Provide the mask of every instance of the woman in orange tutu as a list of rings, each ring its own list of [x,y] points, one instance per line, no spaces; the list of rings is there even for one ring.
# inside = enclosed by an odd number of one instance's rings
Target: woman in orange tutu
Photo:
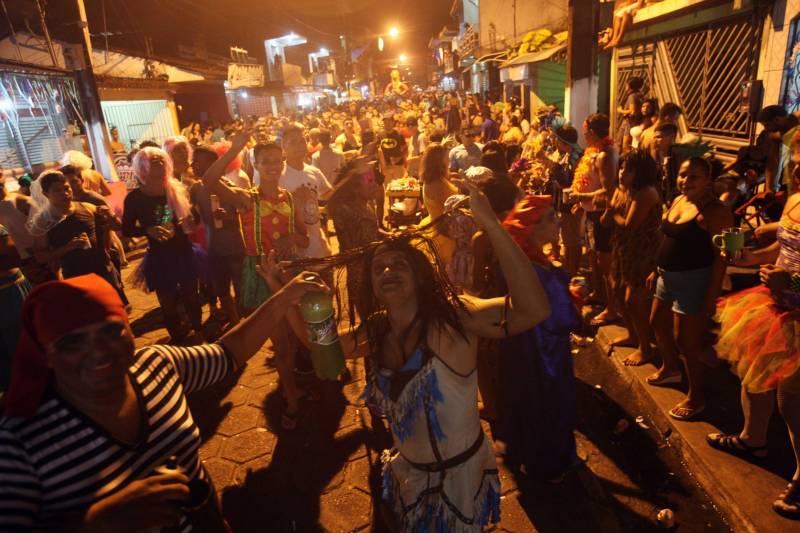
[[[742,258],[734,262],[738,265],[761,265],[760,277],[763,285],[734,294],[722,300],[718,307],[721,330],[717,346],[719,357],[730,362],[732,370],[741,378],[741,402],[744,414],[744,427],[738,435],[715,433],[707,435],[707,441],[711,446],[726,452],[750,458],[764,458],[767,454],[767,427],[774,408],[776,393],[780,413],[787,425],[796,459],[796,468],[788,487],[773,504],[773,510],[784,516],[800,520],[800,414],[800,191],[788,197],[780,222],[776,242],[768,247],[753,251],[745,250]],[[794,180],[800,180],[800,134],[793,141]]]

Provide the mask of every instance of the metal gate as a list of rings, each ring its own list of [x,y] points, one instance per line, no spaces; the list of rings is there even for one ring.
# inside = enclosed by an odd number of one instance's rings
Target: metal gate
[[[658,99],[659,103],[675,102],[684,110],[680,126],[682,134],[691,133],[713,144],[717,154],[724,156],[749,143],[753,129],[753,123],[747,113],[740,109],[740,96],[743,83],[756,77],[761,28],[747,17],[719,24],[706,26],[689,32],[659,38],[652,42],[638,44],[617,50],[617,72],[615,100],[621,106],[626,96],[625,83],[630,76],[637,75],[646,79],[645,93]]]

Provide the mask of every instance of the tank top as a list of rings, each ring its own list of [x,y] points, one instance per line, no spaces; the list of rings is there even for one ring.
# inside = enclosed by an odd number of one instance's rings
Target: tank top
[[[706,204],[697,214],[693,219],[683,223],[670,222],[666,217],[662,220],[661,229],[664,236],[658,251],[657,265],[664,270],[676,272],[700,269],[710,267],[714,261],[717,253],[713,246],[709,232],[701,227],[697,221],[697,216],[699,216],[708,204]]]

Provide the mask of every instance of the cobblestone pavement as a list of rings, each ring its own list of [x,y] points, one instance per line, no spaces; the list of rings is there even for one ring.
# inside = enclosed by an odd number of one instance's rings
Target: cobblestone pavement
[[[226,516],[236,532],[317,532],[384,531],[372,518],[376,512],[372,495],[377,493],[378,473],[374,467],[387,441],[371,430],[369,413],[359,399],[364,383],[363,362],[350,363],[352,380],[346,383],[301,383],[315,398],[303,403],[297,429],[293,433],[280,430],[281,403],[276,370],[269,365],[270,350],[267,344],[245,367],[225,381],[190,398],[191,409],[202,433],[201,457],[221,496]],[[531,516],[542,531],[585,531],[589,522],[605,531],[612,531],[616,528],[604,508],[608,504],[587,468],[580,468],[560,486],[542,485],[521,493],[513,476],[500,465],[503,485],[502,522],[494,531],[534,532]],[[130,319],[139,345],[162,342],[167,338],[155,296],[129,287],[127,291],[134,309]],[[207,336],[212,339],[216,333],[211,320],[207,325]],[[592,451],[581,451],[584,457]]]

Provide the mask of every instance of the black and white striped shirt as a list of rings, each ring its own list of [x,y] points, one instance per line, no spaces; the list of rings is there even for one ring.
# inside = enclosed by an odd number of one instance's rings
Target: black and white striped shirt
[[[140,399],[145,425],[142,441],[134,447],[117,441],[98,425],[51,391],[33,417],[26,419],[0,418],[0,532],[25,531],[54,528],[68,515],[85,512],[91,504],[124,488],[132,482],[150,476],[173,455],[190,478],[207,478],[198,456],[200,434],[187,405],[186,394],[217,383],[233,371],[234,364],[220,344],[189,347],[151,346],[137,350],[135,360],[129,371],[133,387]],[[181,530],[190,531],[190,526],[182,519]]]

